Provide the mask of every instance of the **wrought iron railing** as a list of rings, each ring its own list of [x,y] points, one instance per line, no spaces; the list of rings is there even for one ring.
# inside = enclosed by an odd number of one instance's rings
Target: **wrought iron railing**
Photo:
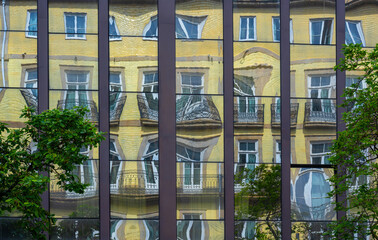
[[[334,103],[329,100],[322,100],[318,99],[320,100],[312,100],[312,102],[306,102],[305,105],[305,114],[304,123],[306,124],[310,123],[331,124],[335,124],[336,122],[336,108]]]
[[[111,194],[139,195],[138,194],[159,194],[159,178],[158,173],[154,172],[125,170],[116,173],[116,176],[111,176],[110,187]],[[223,176],[218,174],[201,174],[199,175],[178,175],[176,184],[178,193],[189,193],[192,191],[200,191],[203,193],[223,193]],[[52,183],[50,185],[50,191],[53,198],[67,198],[71,199],[92,197],[98,194],[98,180],[97,175],[93,175],[92,179],[92,184],[86,188],[84,194],[79,194],[63,190],[55,184],[56,179],[52,179]]]
[[[142,95],[137,95],[137,97],[138,105],[142,122],[146,121],[144,120],[151,121],[158,121],[158,98],[154,98],[152,94],[150,96],[148,95],[149,93]]]
[[[223,192],[222,188],[223,184],[223,176],[218,174],[201,174],[199,175],[178,175],[177,178],[177,192],[180,193],[187,193],[191,191],[201,191],[207,193],[221,193]]]
[[[97,107],[94,101],[90,100],[78,100],[74,99],[76,100],[59,100],[58,103],[57,108],[62,109],[72,109],[76,106],[86,107],[90,110],[89,111],[86,115],[85,118],[93,122],[97,122],[98,120],[98,114]]]
[[[245,105],[235,104],[234,107],[234,121],[235,123],[254,124],[263,124],[264,122],[264,104],[256,104],[252,106],[248,106],[246,107]]]
[[[183,124],[192,121],[197,120],[201,120],[215,122],[220,125],[221,119],[218,110],[215,105],[211,97],[212,96],[188,95],[181,95],[181,97],[176,100],[176,122],[179,124]],[[150,123],[158,120],[158,99],[148,95],[144,94],[144,95],[137,95],[138,102],[142,123]]]
[[[190,95],[181,95],[180,99],[176,99],[176,121],[177,123],[195,120],[207,120],[221,122],[221,119],[218,110],[215,105],[211,97],[212,96]]]
[[[26,89],[21,89],[20,91],[24,98],[27,104],[27,106],[36,111],[34,112],[36,113],[37,111],[38,101],[37,97],[32,94],[32,90]]]
[[[272,104],[271,105],[271,124],[274,125],[279,125],[281,121],[281,113],[280,104],[274,104],[276,103]],[[291,103],[290,106],[290,111],[291,125],[293,125],[297,124],[297,117],[298,113],[299,103]]]
[[[110,121],[119,121],[120,119],[121,113],[122,115],[123,110],[126,100],[126,96],[122,96],[124,97],[118,97],[114,103],[113,107],[113,109],[111,105],[110,110]],[[112,99],[112,95],[115,94],[121,94],[119,93],[115,93],[113,92],[109,94]]]

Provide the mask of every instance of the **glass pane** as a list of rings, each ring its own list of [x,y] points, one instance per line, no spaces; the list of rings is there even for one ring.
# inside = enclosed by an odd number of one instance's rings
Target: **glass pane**
[[[138,239],[155,240],[159,239],[159,220],[111,220],[110,229],[110,233],[111,239]],[[125,231],[125,229],[132,229],[132,231]]]
[[[290,17],[293,22],[294,39],[294,43],[307,44],[327,45],[336,43],[336,35],[335,30],[336,24],[335,20],[336,16],[335,11],[335,7],[336,5],[334,0],[329,1],[327,0],[323,0],[319,1],[315,4],[309,4],[312,2],[309,0],[305,0],[303,5],[299,5],[294,3],[296,1],[292,0],[290,6]]]
[[[137,93],[115,92],[110,92],[110,107],[109,111],[110,121],[110,130],[111,138],[115,143],[117,154],[117,158],[121,160],[158,160],[158,93]],[[147,135],[142,134],[145,130],[151,133]]]
[[[98,89],[98,38],[94,35],[82,35],[87,40],[83,41],[68,41],[65,34],[49,34],[49,85],[50,89],[94,89]]]
[[[6,44],[3,49],[4,53],[3,69],[0,75],[0,87],[25,88],[28,82],[27,78],[28,76],[27,72],[29,71],[36,70],[37,66],[37,38],[30,38],[26,37],[25,32],[0,32],[1,39],[6,40]],[[33,83],[35,89],[37,86],[37,79],[35,76]]]
[[[52,228],[52,232],[49,238],[55,240],[62,239],[88,239],[99,240],[100,221],[96,219],[58,219],[56,223]]]
[[[364,2],[357,6],[352,3],[354,2],[345,1],[345,16],[346,22],[349,27],[349,29],[346,25],[346,33],[348,30],[348,34],[345,35],[351,37],[346,39],[346,43],[361,43],[363,47],[375,47],[377,41],[377,37],[378,27],[375,23],[378,16],[378,2],[370,3]]]
[[[336,113],[337,109],[336,100],[326,99],[314,99],[310,100],[302,99],[291,99],[291,107],[296,107],[298,112],[297,119],[298,123],[297,127],[298,131],[301,128],[311,130],[316,135],[336,135]],[[292,115],[292,121],[296,116]]]
[[[20,117],[22,108],[23,110],[25,106],[27,106],[37,111],[38,103],[37,99],[33,93],[37,91],[36,89],[2,89],[0,92],[0,122],[7,123],[9,128],[18,128],[22,126],[21,123],[26,121],[26,119]]]
[[[176,40],[176,93],[188,93],[211,94],[223,94],[223,42],[214,40],[194,41]],[[188,82],[187,78],[191,78],[192,80]]]
[[[67,3],[51,0],[49,0],[49,33],[74,33],[71,37],[81,37],[76,33],[81,33],[98,34],[98,0],[80,0],[75,2],[71,1]],[[70,36],[67,34],[68,38]]]
[[[150,41],[140,37],[123,37],[121,41],[110,41],[109,44],[110,57],[109,62],[110,66],[109,73],[118,73],[121,82],[118,86],[120,90],[115,91],[142,92],[158,92],[158,72],[157,51],[158,41]],[[139,46],[137,47],[131,47],[133,46]]]
[[[177,240],[190,240],[201,239],[206,240],[215,239],[224,240],[224,221],[209,221],[191,220],[188,219],[194,219],[195,218],[190,218],[192,214],[188,213],[186,218],[184,218],[189,220],[183,220],[177,221]]]
[[[262,236],[267,238],[268,239],[281,239],[281,222],[279,221],[235,221],[235,239],[242,240],[257,239]]]
[[[324,236],[323,234],[329,230],[329,229],[328,225],[332,223],[330,222],[313,222],[309,221],[305,222],[303,221],[300,221],[296,222],[292,222],[292,239],[320,239],[329,240],[333,239],[329,236]],[[362,238],[357,238],[360,239],[364,239]]]
[[[328,198],[328,192],[330,192],[332,188],[328,179],[333,175],[333,169],[329,168],[292,168],[291,173],[294,192],[291,205],[292,219],[299,220],[334,220],[336,217],[333,204],[332,205],[333,199]]]
[[[176,38],[205,39],[223,39],[223,22],[222,1],[218,0],[212,1],[204,1],[200,4],[193,0],[184,2],[176,1]],[[209,48],[204,47],[205,51]]]
[[[119,31],[119,34],[125,36],[146,36],[145,40],[149,39],[150,40],[157,40],[157,2],[156,0],[145,2],[129,1],[125,1],[109,0],[109,16],[113,17],[116,25]]]
[[[188,161],[189,162],[177,162],[177,219],[187,219],[189,215],[193,217],[189,219],[223,219],[224,215],[224,187],[223,163],[196,163]]]
[[[281,216],[281,167],[278,163],[274,165],[270,164],[258,164],[252,163],[246,164],[242,163],[234,164],[235,174],[235,182],[234,186],[235,196],[235,219],[240,220],[247,220],[262,219],[266,221],[273,221],[280,220]]]
[[[25,239],[26,240],[31,240],[34,239],[30,236],[28,232],[22,229],[19,224],[19,219],[15,218],[0,218],[0,239],[13,240]]]
[[[82,183],[90,184],[89,185],[83,194],[66,191],[60,188],[56,183],[58,179],[57,180],[51,172],[50,193],[50,212],[59,218],[95,218],[99,216],[99,204],[98,197],[99,189],[98,166],[98,160],[88,160],[81,165],[77,165],[77,166],[74,172],[78,177]]]
[[[176,125],[177,157],[178,161],[190,160],[191,161],[211,161],[218,162],[223,161],[223,134],[222,121],[223,101],[223,97],[219,96],[199,95],[176,95]],[[183,149],[182,152],[178,150]]]
[[[291,45],[291,97],[308,98],[336,98],[336,73],[333,69],[333,67],[336,63],[335,58],[335,46],[303,45],[295,45]]]
[[[234,42],[234,95],[239,96],[280,96],[280,50],[279,43],[274,43],[244,42]]]
[[[17,1],[12,0],[4,2],[3,9],[0,13],[0,30],[6,31],[9,30],[25,31],[26,30],[32,31],[36,31],[36,18],[37,2],[36,0],[28,1]],[[24,37],[31,33],[30,37],[37,37],[35,32],[23,33]],[[4,15],[5,12],[5,17]]]
[[[138,218],[142,219],[149,218],[157,218],[159,214],[159,165],[158,161],[111,161],[110,166],[110,176],[111,180],[110,184],[111,200],[111,218],[131,218],[133,219]]]

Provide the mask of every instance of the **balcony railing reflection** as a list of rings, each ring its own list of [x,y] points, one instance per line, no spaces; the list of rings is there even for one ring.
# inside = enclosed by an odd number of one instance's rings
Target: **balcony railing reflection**
[[[110,99],[111,99],[115,98],[116,100],[112,102],[111,101],[110,112],[110,120],[111,124],[119,124],[120,117],[123,111],[124,106],[126,101],[126,96],[121,97],[117,97],[117,94],[120,94],[118,93],[110,93]]]
[[[212,96],[192,95],[181,95],[176,101],[176,121],[178,126],[185,127],[192,127],[221,126],[221,120],[220,115],[211,97]],[[141,118],[142,124],[147,125],[156,125],[158,118],[158,99],[154,98],[149,95],[145,94],[146,95],[137,95],[138,102]]]
[[[177,178],[177,193],[183,193],[200,192],[206,194],[218,194],[223,192],[222,185],[223,187],[223,175],[217,174],[207,174],[205,175],[201,174],[199,175],[178,175]]]
[[[279,127],[281,122],[281,113],[280,104],[274,104],[276,103],[272,104],[271,105],[271,121],[272,127]],[[299,103],[291,103],[290,106],[290,116],[291,120],[290,122],[292,127],[296,127],[295,126],[297,123],[297,117],[298,113]]]
[[[90,185],[89,187],[88,185],[83,194],[80,194],[73,192],[66,191],[61,188],[56,184],[53,182],[57,180],[56,179],[52,179],[50,186],[50,194],[52,199],[80,199],[91,198],[97,196],[99,192],[98,185],[98,177],[92,176],[89,177],[91,181]]]
[[[335,104],[332,103],[331,100],[325,100],[315,99],[317,100],[312,100],[312,102],[306,102],[305,105],[305,113],[304,124],[306,127],[317,126],[327,126],[332,127],[336,126],[336,111]]]
[[[37,111],[38,104],[38,100],[36,96],[34,96],[32,92],[34,89],[33,90],[21,89],[20,91],[24,98],[26,102],[27,106],[36,111]]]
[[[96,122],[98,121],[98,114],[97,107],[95,102],[91,100],[80,100],[75,99],[71,100],[59,100],[58,103],[57,108],[60,109],[72,109],[76,106],[87,107],[89,110],[85,116],[85,118],[89,120],[89,121]]]
[[[154,98],[152,94],[146,93],[148,94],[141,95],[137,95],[138,106],[139,108],[141,119],[142,124],[147,125],[157,125],[158,117],[158,98]]]
[[[246,107],[245,105],[235,104],[234,107],[234,122],[235,127],[263,127],[264,123],[264,104],[254,104],[256,105]]]

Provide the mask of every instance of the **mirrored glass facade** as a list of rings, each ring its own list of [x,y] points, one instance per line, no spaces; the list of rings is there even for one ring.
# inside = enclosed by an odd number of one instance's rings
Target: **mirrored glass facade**
[[[334,199],[328,198],[328,192],[332,190],[329,180],[336,171],[328,160],[332,142],[342,128],[340,112],[337,107],[344,88],[350,86],[359,76],[359,72],[347,73],[334,72],[333,67],[341,56],[342,44],[361,43],[364,48],[374,48],[378,38],[378,3],[366,0],[204,0],[148,0],[142,1],[120,0],[3,0],[0,10],[1,73],[0,78],[0,121],[16,129],[25,125],[19,117],[22,107],[27,106],[40,112],[52,108],[71,109],[77,106],[86,106],[90,110],[85,117],[106,135],[106,140],[97,148],[80,150],[90,158],[74,170],[81,181],[89,185],[83,194],[75,194],[58,188],[53,176],[47,193],[43,197],[43,206],[58,218],[48,239],[98,239],[189,240],[256,239],[263,234],[269,239],[320,239],[328,224],[341,215],[333,207]],[[20,215],[8,214],[0,217],[0,239],[28,239],[28,234],[12,226]]]

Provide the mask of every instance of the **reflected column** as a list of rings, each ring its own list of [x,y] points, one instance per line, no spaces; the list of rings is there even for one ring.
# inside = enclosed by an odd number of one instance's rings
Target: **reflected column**
[[[8,128],[13,129],[17,129],[25,126],[25,119],[20,118],[21,112],[25,107],[29,107],[35,110],[37,114],[38,108],[38,82],[37,45],[37,1],[28,1],[21,4],[17,1],[4,1],[0,13],[1,64],[0,65],[0,122],[6,123]],[[19,238],[25,238],[29,235],[18,227],[17,222],[21,216],[19,213],[11,213],[5,212],[0,218],[0,226],[3,231],[0,231],[0,238],[9,239],[15,236]],[[48,197],[45,193],[44,200]],[[46,204],[42,206],[48,208]]]
[[[335,1],[324,0],[311,4],[299,4],[292,0],[290,4],[290,10],[293,28],[294,40],[290,48],[290,80],[291,87],[290,91],[291,103],[299,105],[298,116],[298,123],[291,133],[291,202],[292,238],[320,238],[327,229],[327,224],[337,218],[332,203],[333,199],[328,198],[328,192],[332,189],[328,180],[334,173],[333,169],[328,160],[332,142],[336,137],[336,98],[337,94],[336,83],[336,72],[332,69],[336,62],[336,26]]]
[[[85,106],[90,110],[85,117],[91,122],[98,126],[99,113],[98,104],[98,2],[94,0],[89,1],[65,2],[49,1],[49,101],[49,108],[72,109],[76,106]],[[90,149],[82,146],[81,153],[87,155],[90,159],[74,169],[81,182],[89,185],[83,194],[77,194],[57,188],[54,178],[50,182],[50,211],[58,219],[50,239],[74,238],[78,235],[84,237],[99,236],[99,158],[98,148]]]
[[[235,181],[234,185],[235,201],[235,239],[253,239],[263,234],[270,239],[281,239],[281,121],[280,40],[280,2],[234,1],[233,8],[234,30],[233,34],[234,46],[233,78],[234,110],[234,169]]]
[[[199,3],[195,1],[181,2],[176,1],[175,33],[176,37],[176,138],[177,218],[177,239],[224,239],[224,146],[223,111],[223,18],[221,1],[207,1]]]
[[[158,49],[157,1],[151,1],[147,3],[138,3],[134,1],[115,1],[110,1],[109,10],[109,104],[110,137],[109,141],[110,175],[110,208],[111,212],[110,233],[110,239],[159,239],[159,133],[158,129],[159,107],[159,81],[157,53]]]

